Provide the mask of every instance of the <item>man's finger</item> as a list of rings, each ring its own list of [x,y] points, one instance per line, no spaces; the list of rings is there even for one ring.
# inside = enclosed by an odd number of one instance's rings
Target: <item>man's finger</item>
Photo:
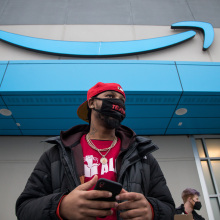
[[[102,197],[104,201],[104,198],[108,198],[112,196],[112,193],[108,191],[94,190],[90,190],[92,191],[87,192],[85,196],[87,196],[84,198],[91,200],[98,199],[102,199]]]
[[[123,187],[120,193],[121,194],[122,193],[126,193],[127,192]]]
[[[126,201],[118,204],[117,209],[120,210],[125,210],[138,209],[144,207],[148,208],[147,205],[147,203],[144,203],[140,200],[136,201]]]
[[[117,207],[118,210],[126,210],[136,208],[136,206],[132,204],[136,204],[132,201],[125,201],[120,203],[119,203]]]
[[[78,190],[86,191],[90,189],[95,185],[98,180],[98,176],[96,174],[91,180],[85,183],[80,185],[80,186],[77,187]]]
[[[136,219],[140,219],[140,217],[144,214],[141,210],[135,209],[131,210],[128,210],[124,212],[122,212],[120,213],[120,217],[123,219],[133,219],[131,220],[138,218]]]
[[[100,218],[107,216],[109,216],[113,214],[113,211],[110,209],[105,210],[97,209],[89,209],[85,212],[87,212],[85,218],[87,220],[87,216],[96,217],[102,217]]]
[[[115,202],[111,202],[101,201],[94,200],[92,201],[87,201],[87,205],[86,203],[85,207],[89,207],[91,209],[98,209],[102,210],[103,209],[107,209],[116,208],[117,205],[119,205]]]
[[[127,192],[123,193],[122,193],[116,196],[117,201],[118,200],[123,200],[121,201],[127,200],[131,200],[136,201],[142,199],[143,195],[139,193]]]

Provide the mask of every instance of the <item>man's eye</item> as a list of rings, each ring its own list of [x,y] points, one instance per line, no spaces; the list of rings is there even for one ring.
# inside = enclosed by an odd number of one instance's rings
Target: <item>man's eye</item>
[[[107,95],[107,97],[113,98],[113,95]]]

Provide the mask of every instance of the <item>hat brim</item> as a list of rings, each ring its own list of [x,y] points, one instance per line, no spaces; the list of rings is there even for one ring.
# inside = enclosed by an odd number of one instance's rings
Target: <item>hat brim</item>
[[[87,122],[89,122],[88,117],[88,102],[86,101],[80,105],[77,110],[77,114],[79,118]]]

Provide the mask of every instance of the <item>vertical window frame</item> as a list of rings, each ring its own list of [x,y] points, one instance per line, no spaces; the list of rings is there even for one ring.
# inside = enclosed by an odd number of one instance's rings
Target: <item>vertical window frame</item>
[[[218,187],[217,182],[215,178],[214,172],[212,166],[211,161],[218,160],[216,161],[220,161],[220,158],[216,157],[211,157],[211,159],[208,153],[207,146],[205,140],[206,139],[212,139],[210,138],[201,138],[202,140],[203,145],[205,153],[208,156],[206,156],[210,172],[211,178],[213,182],[214,187],[216,194],[213,195],[209,195],[210,198],[212,196],[213,199],[213,197],[217,197],[217,199],[220,207],[220,196]],[[200,161],[204,161],[204,158],[200,158]],[[220,139],[218,138],[211,138],[214,139]]]
[[[209,194],[207,189],[205,180],[202,168],[201,162],[197,148],[196,142],[196,138],[194,136],[190,136],[190,138],[194,155],[197,169],[200,181],[203,194],[205,203],[208,216],[210,220],[215,218],[213,213],[211,204]],[[207,152],[205,152],[206,156],[205,158],[201,158],[206,161],[207,161]],[[203,144],[203,141],[202,142]],[[203,146],[204,148],[204,145]]]

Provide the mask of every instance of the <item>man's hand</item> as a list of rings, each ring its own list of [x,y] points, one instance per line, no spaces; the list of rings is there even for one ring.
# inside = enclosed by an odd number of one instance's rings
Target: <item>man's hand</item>
[[[95,199],[100,198],[106,198],[111,197],[112,193],[105,191],[101,191],[95,190],[87,191],[95,185],[99,177],[95,176],[94,175],[93,179],[88,182],[81,185],[76,188],[63,198],[63,199],[60,206],[60,216],[65,219],[72,220],[81,220],[79,219],[93,220],[97,218],[95,217],[103,217],[107,216],[112,215],[112,211],[111,208],[115,208],[118,204],[115,202],[96,201]]]
[[[125,201],[123,202],[118,204],[117,210],[122,211],[120,214],[120,217],[125,220],[131,219],[134,220],[136,219],[141,220],[152,220],[152,212],[151,207],[149,203],[146,198],[142,194],[133,192],[127,192],[127,191],[123,189],[121,192],[116,198],[118,200]]]

